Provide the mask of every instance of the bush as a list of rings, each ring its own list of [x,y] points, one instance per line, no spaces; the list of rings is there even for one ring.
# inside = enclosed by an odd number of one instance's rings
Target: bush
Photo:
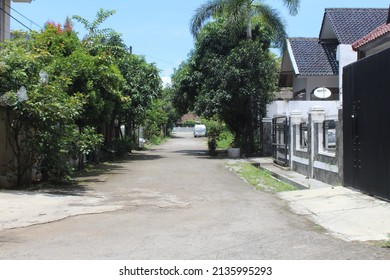
[[[123,137],[125,138],[115,139],[112,142],[112,148],[117,156],[123,156],[128,153],[131,152],[133,146],[131,138],[127,137]]]
[[[220,149],[227,149],[231,147],[233,143],[234,139],[234,135],[230,132],[226,130],[227,131],[224,131],[218,136],[217,141],[217,148]]]
[[[211,155],[215,155],[217,149],[225,149],[230,148],[234,140],[234,135],[229,131],[224,123],[220,121],[216,120],[202,120],[202,122],[206,125],[207,129],[208,141],[208,146],[210,154]]]

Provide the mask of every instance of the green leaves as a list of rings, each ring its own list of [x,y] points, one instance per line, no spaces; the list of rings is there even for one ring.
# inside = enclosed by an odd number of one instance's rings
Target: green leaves
[[[271,94],[275,89],[277,82],[277,72],[276,63],[269,50],[270,33],[265,32],[261,27],[254,29],[252,40],[247,40],[243,31],[239,42],[232,41],[224,21],[220,20],[207,24],[200,33],[193,52],[187,62],[181,65],[179,69],[174,72],[172,88],[175,94],[174,103],[182,113],[193,109],[199,114],[209,119],[214,118],[223,120],[235,136],[235,143],[245,145],[249,142],[253,122],[256,117],[265,115],[266,106],[271,100]]]
[[[260,24],[269,28],[272,32],[272,37],[271,39],[277,47],[283,47],[286,36],[285,25],[278,12],[263,1],[245,0],[209,0],[198,8],[191,20],[191,31],[194,37],[198,38],[203,27],[206,26],[210,19],[217,21],[223,19],[225,27],[229,34],[230,39],[236,42],[240,40],[243,32],[246,32],[246,39],[253,39],[253,26]],[[300,0],[282,0],[283,3],[288,9],[291,15],[296,15],[299,8]]]
[[[14,170],[18,179],[16,183],[19,187],[33,165],[38,167],[43,179],[60,179],[66,177],[71,170],[69,163],[71,158],[83,159],[84,155],[96,153],[103,143],[110,144],[121,125],[131,122],[138,125],[146,123],[145,116],[152,119],[147,123],[159,127],[168,119],[165,113],[167,103],[158,103],[162,97],[162,88],[158,70],[155,65],[147,63],[144,58],[129,53],[119,34],[110,29],[100,29],[101,24],[115,12],[99,10],[94,21],[90,22],[80,17],[73,17],[85,25],[89,35],[82,41],[78,38],[68,18],[63,25],[49,21],[41,32],[31,32],[26,36],[21,36],[12,41],[2,43],[0,47],[0,106],[5,107],[7,128],[7,140],[16,158],[10,164],[10,168]],[[26,87],[28,100],[19,103],[16,93],[22,86]],[[44,83],[40,82],[40,71],[46,72],[50,78]],[[96,133],[104,130],[104,135]]]

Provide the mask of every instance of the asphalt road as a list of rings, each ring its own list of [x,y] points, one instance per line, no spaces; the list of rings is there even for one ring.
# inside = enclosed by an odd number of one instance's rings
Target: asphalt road
[[[0,259],[143,259],[318,259],[390,259],[390,250],[364,243],[348,242],[332,237],[324,230],[306,218],[292,213],[285,202],[275,195],[255,190],[227,168],[223,159],[210,159],[206,154],[205,138],[194,139],[191,134],[179,134],[168,142],[148,151],[133,153],[131,160],[115,162],[103,175],[84,178],[82,185],[74,193],[70,192],[61,195],[75,195],[89,197],[97,194],[104,199],[95,202],[103,206],[113,206],[111,211],[100,213],[79,215],[48,223],[0,231]]]

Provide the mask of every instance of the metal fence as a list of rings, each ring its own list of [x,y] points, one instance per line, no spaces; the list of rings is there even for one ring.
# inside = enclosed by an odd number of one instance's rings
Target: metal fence
[[[344,124],[343,128],[344,138],[344,181],[345,185],[359,189],[370,194],[390,199],[390,112],[389,108],[390,102],[390,86],[388,77],[390,72],[390,48],[375,55],[366,58],[344,68],[343,113]]]
[[[289,129],[288,118],[284,116],[280,117],[276,117],[272,119],[272,140],[273,158],[275,162],[279,164],[285,166],[289,166]]]

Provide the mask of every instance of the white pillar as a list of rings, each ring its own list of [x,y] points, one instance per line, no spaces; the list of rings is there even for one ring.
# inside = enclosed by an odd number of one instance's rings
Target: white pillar
[[[293,167],[293,163],[294,145],[294,139],[295,141],[296,137],[294,137],[294,126],[299,125],[301,124],[303,115],[301,111],[297,110],[294,110],[290,112],[290,138],[289,136],[290,144],[289,142],[290,150],[290,166],[291,170]]]
[[[314,178],[314,162],[315,156],[318,151],[316,151],[315,148],[315,138],[318,138],[318,133],[316,136],[315,131],[315,124],[318,123],[322,123],[325,119],[326,111],[325,107],[319,106],[314,106],[309,109],[310,128],[311,139],[310,144],[310,157],[309,161],[310,169],[310,178]],[[318,150],[318,146],[317,149]]]

